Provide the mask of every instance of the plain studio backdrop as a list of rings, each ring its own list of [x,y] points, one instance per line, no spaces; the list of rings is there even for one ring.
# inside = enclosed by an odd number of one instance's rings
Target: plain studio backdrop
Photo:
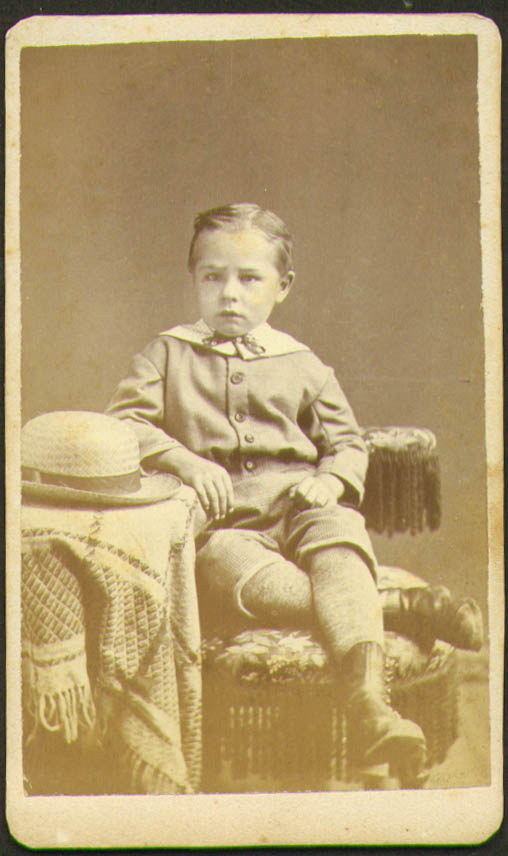
[[[230,201],[253,201],[276,211],[295,235],[297,278],[292,294],[271,321],[313,348],[324,362],[334,367],[361,425],[425,425],[437,435],[442,479],[443,523],[436,533],[373,538],[380,562],[398,565],[452,587],[458,594],[476,596],[486,610],[487,562],[486,483],[484,420],[484,350],[481,301],[476,37],[472,36],[396,36],[24,48],[22,55],[22,221],[23,420],[53,409],[103,409],[134,354],[163,329],[198,317],[185,265],[195,212]]]

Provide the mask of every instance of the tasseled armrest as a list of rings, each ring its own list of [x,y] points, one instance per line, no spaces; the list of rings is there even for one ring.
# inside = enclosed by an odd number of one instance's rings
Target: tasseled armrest
[[[407,532],[414,534],[422,532],[425,527],[432,531],[439,527],[441,516],[439,465],[436,449],[436,438],[430,430],[422,428],[385,426],[364,428],[363,435],[369,450],[369,462],[362,511],[365,517],[367,527],[379,533],[393,534]]]

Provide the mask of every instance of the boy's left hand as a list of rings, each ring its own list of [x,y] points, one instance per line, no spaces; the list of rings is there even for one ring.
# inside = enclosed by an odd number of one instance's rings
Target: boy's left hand
[[[307,476],[300,482],[292,487],[289,492],[289,495],[305,507],[323,507],[329,504],[335,504],[345,492],[345,486],[339,478],[329,473],[319,473],[321,474]]]

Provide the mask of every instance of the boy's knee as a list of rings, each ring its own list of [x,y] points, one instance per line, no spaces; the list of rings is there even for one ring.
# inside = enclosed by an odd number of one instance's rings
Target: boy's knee
[[[288,544],[295,561],[301,567],[308,569],[314,555],[329,550],[335,550],[337,555],[350,555],[352,564],[359,559],[365,563],[373,577],[376,578],[377,565],[370,538],[367,532],[362,515],[356,510],[340,506],[334,507],[326,507],[306,510],[296,515],[289,525]]]
[[[207,562],[214,562],[218,560],[222,562],[235,555],[240,548],[241,544],[238,534],[231,530],[220,530],[212,533],[207,539],[206,543],[199,549],[196,558],[197,565]]]

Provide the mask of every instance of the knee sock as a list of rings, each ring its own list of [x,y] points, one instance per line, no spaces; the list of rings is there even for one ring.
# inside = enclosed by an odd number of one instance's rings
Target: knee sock
[[[309,631],[315,628],[315,620],[313,609],[311,585],[308,575],[295,565],[281,558],[260,570],[246,582],[241,591],[241,600],[246,609],[256,618],[259,623],[269,627],[291,627]]]
[[[282,559],[263,568],[244,584],[241,594],[242,603],[261,625],[280,627],[296,627],[303,630],[314,631],[319,628],[336,659],[340,659],[356,642],[375,641],[383,646],[383,623],[381,602],[372,576],[366,564],[357,552],[347,547],[332,547],[317,551],[311,555],[309,563],[310,576],[291,562]]]
[[[358,552],[348,547],[336,546],[315,551],[307,557],[308,568],[312,589],[314,608],[317,620],[334,660],[339,664],[346,653],[355,645],[361,642],[377,642],[382,648],[384,643],[382,608],[375,581],[368,567]]]

